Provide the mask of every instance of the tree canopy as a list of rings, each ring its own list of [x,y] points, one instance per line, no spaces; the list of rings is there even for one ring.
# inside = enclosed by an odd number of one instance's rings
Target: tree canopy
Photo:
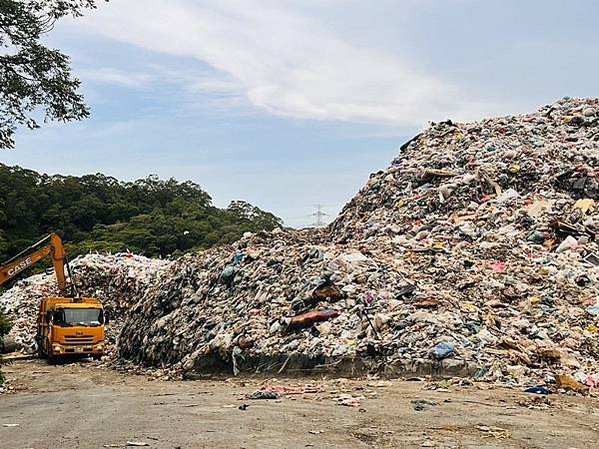
[[[4,261],[52,231],[60,232],[67,243],[68,255],[73,256],[91,251],[129,251],[150,256],[162,256],[177,255],[193,249],[204,249],[215,245],[231,243],[248,231],[270,230],[282,225],[282,221],[275,216],[243,201],[235,201],[226,209],[215,208],[209,194],[198,185],[190,181],[180,182],[174,179],[162,180],[154,175],[132,182],[121,182],[114,178],[99,174],[78,177],[40,174],[34,171],[0,164],[0,191],[4,192],[0,200],[0,261]]]
[[[57,20],[67,15],[80,16],[86,8],[95,8],[94,0],[0,0],[0,149],[14,148],[14,134],[18,126],[23,126],[33,129],[39,127],[40,116],[46,121],[64,121],[81,120],[90,114],[82,96],[78,91],[80,81],[71,74],[69,57],[57,50],[46,47],[41,41],[42,37],[52,30]]]

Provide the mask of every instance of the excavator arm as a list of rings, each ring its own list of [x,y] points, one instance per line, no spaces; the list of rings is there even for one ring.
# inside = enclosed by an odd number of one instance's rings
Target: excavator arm
[[[66,257],[62,241],[58,234],[53,233],[23,251],[0,266],[0,285],[4,284],[28,268],[34,265],[47,256],[51,256],[59,288],[62,295],[67,295],[67,286],[65,274]]]

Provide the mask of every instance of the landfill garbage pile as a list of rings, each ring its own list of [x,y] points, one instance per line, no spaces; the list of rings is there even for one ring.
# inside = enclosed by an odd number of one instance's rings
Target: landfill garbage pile
[[[111,321],[107,329],[107,338],[109,351],[115,347],[117,337],[120,332],[125,314],[132,304],[138,301],[148,287],[171,262],[166,260],[152,259],[127,253],[119,253],[114,255],[100,254],[90,254],[76,258],[69,263],[81,296],[99,298],[111,315]],[[54,273],[48,274],[43,273],[32,276],[19,281],[10,289],[0,296],[0,307],[12,323],[11,332],[5,337],[26,353],[34,353],[38,350],[35,340],[37,314],[41,297],[60,296]]]
[[[599,99],[564,99],[528,115],[497,118],[469,124],[456,124],[449,121],[436,124],[406,144],[388,169],[372,176],[366,186],[345,208],[329,229],[330,238],[339,243],[356,240],[374,247],[385,247],[402,263],[409,281],[417,287],[414,298],[416,302],[427,299],[436,304],[429,309],[435,321],[446,315],[443,325],[447,334],[439,344],[448,344],[442,351],[433,350],[432,357],[438,357],[447,351],[463,354],[473,349],[479,376],[523,381],[532,371],[550,378],[558,371],[572,372],[583,383],[594,385],[599,379],[599,341],[597,331],[599,312],[599,246],[597,242],[599,217]],[[422,338],[438,341],[439,334],[430,331]]]
[[[595,201],[599,198],[599,179],[597,172],[599,153],[599,99],[563,100],[545,107],[533,114],[489,119],[480,122],[461,124],[448,121],[435,124],[402,146],[400,153],[387,170],[373,174],[364,188],[345,207],[330,228],[331,239],[336,242],[373,240],[379,237],[390,239],[403,246],[424,247],[437,237],[451,237],[452,242],[472,240],[484,231],[500,231],[510,237],[512,232],[504,226],[525,228],[540,231],[529,237],[539,243],[541,226],[548,227],[552,219],[571,220],[584,226],[594,224],[596,209]],[[512,218],[501,220],[506,213]],[[533,210],[524,210],[525,205]]]
[[[389,287],[402,284],[402,274],[388,269],[375,260],[361,252],[359,247],[343,247],[320,242],[322,231],[288,231],[276,230],[245,237],[231,246],[215,248],[199,254],[188,254],[175,261],[140,302],[131,309],[119,340],[119,355],[122,359],[155,366],[170,367],[179,372],[268,371],[283,369],[288,372],[312,369],[317,365],[349,356],[353,359],[357,352],[366,354],[387,317],[378,313],[370,319],[367,310],[376,297],[390,306],[399,305]],[[378,335],[385,339],[392,334]]]
[[[403,372],[472,374],[475,378],[520,384],[553,381],[557,375],[571,375],[573,380],[592,387],[599,379],[599,248],[596,238],[599,225],[599,100],[563,99],[532,114],[489,119],[470,124],[436,123],[402,147],[401,153],[388,169],[375,174],[326,231],[261,233],[225,247],[182,257],[132,310],[120,338],[119,357],[124,361],[166,367],[183,374],[215,370],[288,372],[311,368]]]

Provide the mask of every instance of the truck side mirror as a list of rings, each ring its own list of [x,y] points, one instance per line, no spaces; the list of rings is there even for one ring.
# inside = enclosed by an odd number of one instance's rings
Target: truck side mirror
[[[52,311],[48,311],[46,315],[46,320],[48,324],[52,322],[53,320],[53,313]]]
[[[110,316],[108,312],[104,311],[104,320],[103,320],[105,325],[108,325],[110,322]]]

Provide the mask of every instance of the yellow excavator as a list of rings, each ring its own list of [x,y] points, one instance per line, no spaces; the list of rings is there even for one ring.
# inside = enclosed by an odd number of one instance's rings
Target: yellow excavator
[[[52,261],[61,297],[40,298],[36,339],[39,357],[46,358],[52,363],[71,357],[92,357],[97,360],[104,354],[105,344],[105,327],[108,323],[108,317],[101,302],[94,298],[81,297],[73,280],[61,238],[58,234],[52,233],[12,258],[0,266],[0,285],[4,284],[49,255]],[[70,284],[67,283],[65,269],[71,280]]]

